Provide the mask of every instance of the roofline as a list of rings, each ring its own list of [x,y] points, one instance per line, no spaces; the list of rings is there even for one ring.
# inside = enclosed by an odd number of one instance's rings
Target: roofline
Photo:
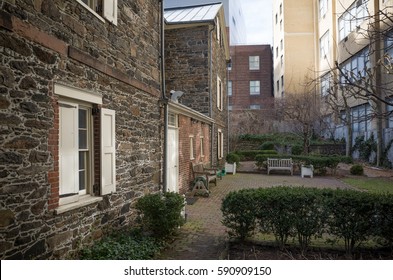
[[[164,11],[176,10],[180,9],[191,8],[201,7],[205,6],[220,5],[220,4],[223,5],[223,3],[221,2],[217,2],[215,3],[211,3],[195,5],[187,6],[182,6],[166,8],[165,7]]]
[[[215,120],[205,115],[186,106],[185,105],[168,100],[169,110],[170,111],[174,113],[181,114],[209,124],[214,124]]]

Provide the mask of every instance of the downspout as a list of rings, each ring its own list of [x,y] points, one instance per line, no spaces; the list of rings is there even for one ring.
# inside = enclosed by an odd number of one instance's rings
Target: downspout
[[[160,0],[161,4],[161,30],[160,34],[161,44],[160,54],[161,78],[161,90],[162,94],[161,101],[164,107],[164,133],[163,156],[163,192],[167,192],[167,165],[168,151],[167,147],[168,137],[168,99],[165,93],[166,89],[165,78],[165,51],[164,42],[165,44],[164,37],[165,24],[164,11],[164,0]]]
[[[210,101],[209,107],[210,113],[209,111],[210,118],[214,119],[213,118],[213,108],[212,91],[213,79],[212,74],[213,76],[213,69],[212,71],[213,65],[213,36],[214,26],[213,24],[213,28],[210,29],[210,63],[210,77],[209,96],[209,103]],[[211,134],[211,138],[210,145],[211,143],[210,151],[211,149],[210,156],[210,165],[213,166],[213,154],[214,148],[215,124],[213,121],[212,125]]]

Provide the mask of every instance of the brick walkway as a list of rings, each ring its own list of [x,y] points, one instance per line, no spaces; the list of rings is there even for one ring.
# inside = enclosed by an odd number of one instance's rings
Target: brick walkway
[[[182,227],[168,249],[163,252],[159,259],[176,260],[197,260],[220,259],[224,254],[226,246],[227,236],[225,227],[221,223],[222,216],[220,209],[222,200],[229,192],[247,188],[253,188],[277,186],[285,185],[290,186],[320,187],[335,188],[349,188],[344,183],[332,177],[326,177],[302,178],[298,175],[271,175],[239,173],[235,175],[227,175],[223,177],[223,180],[219,180],[217,186],[211,185],[211,195],[207,198],[200,196],[194,204],[186,206],[187,220],[186,224]]]

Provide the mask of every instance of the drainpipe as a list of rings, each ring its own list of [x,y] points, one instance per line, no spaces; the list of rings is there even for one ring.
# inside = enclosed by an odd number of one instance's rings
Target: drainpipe
[[[213,118],[213,108],[212,91],[213,79],[212,74],[213,76],[213,69],[212,71],[213,65],[213,32],[215,29],[214,24],[213,27],[209,30],[210,34],[210,77],[209,96],[209,110],[210,118],[214,119]],[[215,133],[214,134],[215,128],[215,123],[212,123],[211,135],[211,139],[210,144],[211,144],[210,151],[211,149],[210,158],[210,165],[213,166],[213,157]]]
[[[165,93],[166,89],[165,80],[165,62],[164,31],[165,26],[164,9],[164,0],[160,0],[161,6],[161,30],[160,34],[161,44],[160,54],[161,86],[161,90],[162,94],[161,101],[164,107],[164,133],[163,156],[163,192],[167,192],[167,165],[168,151],[167,147],[168,137],[168,99]]]

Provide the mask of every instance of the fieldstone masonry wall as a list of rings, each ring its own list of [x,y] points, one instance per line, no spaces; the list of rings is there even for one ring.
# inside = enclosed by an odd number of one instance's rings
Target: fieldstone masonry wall
[[[211,160],[213,165],[224,165],[227,148],[227,142],[228,110],[226,59],[224,46],[217,39],[213,23],[200,26],[182,27],[165,30],[166,82],[166,89],[168,93],[171,90],[182,90],[185,94],[180,98],[179,102],[193,109],[210,117],[215,120],[215,124],[213,128],[213,134],[211,138],[213,149],[211,152]],[[217,136],[218,130],[220,128],[225,137],[224,142],[224,158],[218,159],[217,142]],[[217,77],[221,79],[223,90],[223,110],[217,109]]]
[[[162,163],[162,119],[160,106],[159,35],[159,6],[155,0],[138,1],[124,0],[118,2],[118,26],[103,22],[76,1],[44,0],[26,1],[10,0],[0,2],[0,191],[0,259],[42,259],[65,258],[83,245],[101,237],[107,231],[132,225],[135,215],[133,204],[137,198],[147,192],[154,192],[160,188]],[[101,201],[60,214],[56,214],[59,198],[59,169],[58,156],[59,134],[57,97],[53,92],[55,82],[101,94],[103,98],[102,108],[116,110],[116,159],[117,185],[115,193],[103,196]],[[97,142],[94,151],[97,156]]]

